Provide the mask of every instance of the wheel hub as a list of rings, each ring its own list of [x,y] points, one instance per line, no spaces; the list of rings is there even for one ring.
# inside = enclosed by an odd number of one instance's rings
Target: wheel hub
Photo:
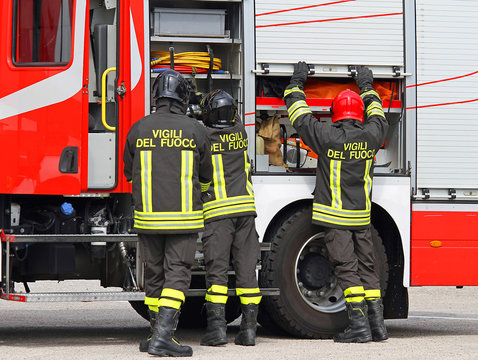
[[[301,281],[305,287],[312,290],[316,290],[328,285],[329,285],[330,279],[333,273],[332,268],[328,260],[318,253],[312,252],[305,255],[303,260],[298,262],[298,274],[299,282]]]
[[[344,310],[345,306],[345,302],[342,290],[338,285],[331,265],[328,259],[327,251],[323,242],[323,233],[318,233],[307,240],[297,255],[296,260],[296,285],[299,292],[303,299],[309,306],[318,311],[326,313],[335,313]]]

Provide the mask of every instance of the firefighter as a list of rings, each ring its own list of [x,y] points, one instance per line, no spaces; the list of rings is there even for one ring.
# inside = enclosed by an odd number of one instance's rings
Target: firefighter
[[[325,228],[325,243],[339,284],[344,291],[349,322],[349,326],[344,332],[336,334],[334,338],[335,342],[355,342],[382,341],[388,338],[383,319],[383,308],[378,277],[374,269],[374,261],[370,219],[372,182],[374,157],[384,140],[388,129],[388,123],[383,111],[380,97],[373,88],[373,75],[371,70],[362,66],[358,67],[356,81],[360,89],[360,95],[348,89],[341,92],[334,98],[331,109],[332,123],[320,122],[313,115],[306,103],[303,87],[308,75],[309,68],[305,62],[298,62],[294,68],[294,73],[284,93],[290,122],[307,145],[319,154],[312,214],[312,222]],[[364,107],[367,115],[364,122]]]
[[[255,346],[258,307],[261,297],[256,276],[256,266],[260,253],[258,237],[255,227],[255,218],[256,214],[250,170],[250,163],[247,153],[247,137],[244,126],[238,117],[235,102],[231,95],[222,90],[215,90],[205,96],[201,103],[204,124],[206,125],[211,146],[212,160],[214,172],[210,189],[203,195],[204,207],[205,231],[202,238],[206,270],[206,296],[207,330],[200,343],[201,345],[212,346],[227,344],[226,331],[225,304],[228,298],[228,270],[231,257],[236,276],[236,294],[240,299],[242,315],[240,330],[235,339],[235,345]]]
[[[189,287],[191,278],[191,266],[194,260],[198,235],[204,227],[201,192],[207,190],[212,179],[212,168],[210,147],[205,128],[195,120],[185,115],[189,96],[189,86],[183,77],[174,70],[165,70],[153,82],[152,97],[157,108],[156,112],[141,119],[132,126],[127,136],[124,153],[124,172],[128,181],[132,181],[134,206],[134,230],[138,233],[140,250],[145,264],[144,276],[145,282],[145,303],[149,309],[151,329],[151,335],[140,343],[140,351],[159,356],[192,356],[192,347],[180,345],[173,335],[178,322],[181,306],[185,300],[185,294]]]

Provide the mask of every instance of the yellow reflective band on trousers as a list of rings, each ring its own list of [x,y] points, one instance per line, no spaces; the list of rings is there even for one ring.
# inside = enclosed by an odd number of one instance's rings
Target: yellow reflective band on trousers
[[[253,186],[251,182],[249,180],[250,169],[251,167],[250,163],[248,160],[247,150],[245,150],[244,153],[245,168],[246,182],[246,189],[249,195],[252,196],[253,196]]]
[[[373,300],[380,299],[381,297],[381,293],[380,289],[370,289],[364,291],[365,293],[365,299],[368,300]]]
[[[182,210],[184,212],[191,212],[193,209],[193,184],[192,180],[193,174],[193,165],[194,163],[193,158],[194,152],[187,150],[181,150],[181,188]]]
[[[240,302],[245,305],[252,304],[259,304],[261,300],[262,296],[259,288],[236,288],[236,295],[240,297]]]
[[[214,303],[226,304],[228,297],[227,293],[228,289],[226,286],[218,285],[212,285],[207,291],[206,293],[205,300]]]
[[[142,197],[143,211],[147,212],[152,211],[152,151],[140,151],[141,175],[141,185]]]
[[[144,304],[150,306],[156,306],[156,308],[159,304],[159,298],[157,298],[145,297]]]
[[[135,228],[162,230],[173,230],[196,229],[200,229],[204,227],[203,211],[195,211],[186,213],[180,212],[149,212],[151,213],[135,211],[134,214],[134,224]]]
[[[225,180],[224,171],[223,165],[222,154],[216,154],[212,156],[213,170],[214,191],[216,200],[222,199],[227,197]]]
[[[370,172],[372,165],[373,161],[371,158],[370,160],[366,160],[366,162],[364,174],[364,188],[366,204],[366,210],[370,210],[371,208],[371,203],[370,196],[372,188],[372,180],[370,176]]]
[[[363,287],[364,286],[357,286],[355,287],[350,287],[344,290],[344,294],[346,302],[360,302],[364,300],[365,296],[365,291]]]
[[[241,196],[233,197],[221,200],[216,200],[204,203],[203,207],[204,215],[204,219],[208,219],[213,217],[231,214],[249,212],[256,212],[255,204],[253,196],[243,195],[245,196]]]
[[[313,220],[324,222],[337,225],[348,226],[359,226],[366,225],[370,224],[370,209],[366,210],[355,210],[337,209],[317,203],[313,203],[313,211],[312,216]]]
[[[332,197],[331,204],[332,208],[342,209],[341,188],[341,167],[342,161],[332,160],[330,162],[330,179],[331,199]]]
[[[164,288],[162,291],[161,296],[159,300],[159,307],[164,306],[179,309],[184,301],[185,301],[185,297],[184,293],[178,290],[168,288]]]

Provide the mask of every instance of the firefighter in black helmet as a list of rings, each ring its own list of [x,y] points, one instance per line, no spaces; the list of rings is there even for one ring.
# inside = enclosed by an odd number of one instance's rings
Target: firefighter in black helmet
[[[228,270],[231,257],[236,276],[236,293],[240,298],[242,314],[240,330],[235,339],[235,344],[250,346],[255,344],[258,308],[261,296],[255,272],[260,250],[255,224],[256,215],[249,160],[247,153],[247,136],[243,125],[237,115],[235,102],[231,95],[222,90],[215,90],[205,96],[201,103],[204,124],[206,125],[211,146],[213,169],[213,180],[208,191],[203,195],[204,207],[205,231],[202,237],[206,270],[206,296],[207,328],[200,345],[215,346],[227,343],[226,331],[225,305],[228,298]]]
[[[139,234],[139,245],[144,264],[145,294],[145,303],[149,308],[152,334],[140,343],[140,351],[159,356],[192,356],[192,347],[180,345],[174,337],[174,331],[178,322],[180,309],[190,284],[191,269],[194,259],[198,234],[204,227],[201,192],[207,190],[212,179],[212,168],[210,146],[204,126],[186,115],[189,93],[188,84],[180,74],[172,70],[166,70],[157,77],[153,84],[152,95],[153,101],[157,108],[156,112],[141,119],[132,126],[128,134],[124,151],[124,173],[128,181],[132,181],[134,206],[134,230]]]
[[[356,81],[361,91],[360,95],[350,90],[344,90],[335,97],[332,104],[332,123],[321,122],[316,119],[307,105],[303,87],[308,75],[309,68],[305,62],[299,62],[295,66],[293,75],[284,93],[290,121],[304,141],[309,146],[319,155],[312,215],[312,222],[325,228],[325,242],[339,285],[343,288],[350,325],[345,331],[336,335],[333,339],[338,342],[356,342],[381,341],[388,338],[384,322],[379,280],[374,268],[374,262],[370,215],[374,156],[383,142],[389,126],[383,111],[380,97],[373,88],[373,74],[367,67],[358,66]],[[366,113],[366,120],[364,123],[364,109]]]

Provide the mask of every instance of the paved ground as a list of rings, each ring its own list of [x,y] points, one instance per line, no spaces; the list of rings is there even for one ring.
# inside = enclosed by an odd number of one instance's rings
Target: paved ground
[[[198,346],[202,330],[180,329],[177,334],[182,343],[193,346],[195,359],[245,359],[249,360],[288,359],[421,359],[478,359],[478,288],[456,289],[452,287],[439,288],[410,288],[410,318],[406,320],[386,320],[390,339],[382,343],[354,344],[337,344],[330,340],[307,340],[276,336],[262,329],[258,328],[258,344],[254,347],[241,347],[233,344],[233,339],[238,330],[238,320],[228,327],[229,345],[216,348]],[[114,302],[27,304],[0,301],[0,354],[11,359],[151,359],[155,357],[139,353],[137,344],[147,332],[147,323],[137,315],[128,303]],[[95,290],[95,283],[88,289],[90,283],[73,282],[70,286],[74,288],[81,284],[81,291]]]

